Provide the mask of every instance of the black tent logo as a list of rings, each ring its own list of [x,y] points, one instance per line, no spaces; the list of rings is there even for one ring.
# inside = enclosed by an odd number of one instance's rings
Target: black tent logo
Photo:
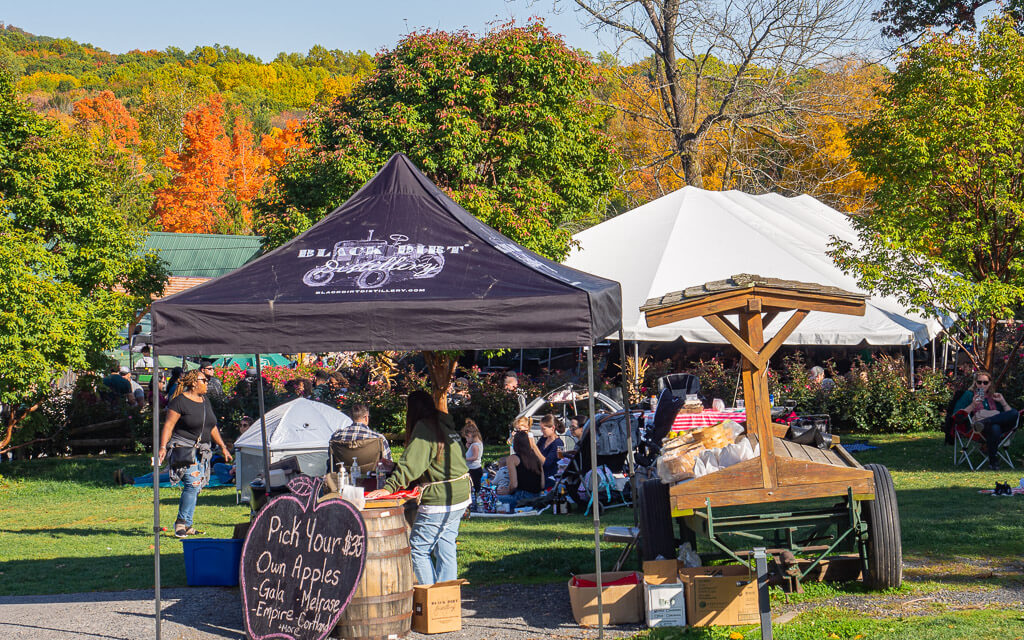
[[[445,253],[459,253],[464,247],[454,246],[427,245],[408,242],[409,237],[402,234],[390,234],[390,241],[373,239],[373,229],[366,240],[344,240],[336,243],[326,263],[309,270],[303,277],[303,282],[310,287],[322,287],[337,279],[348,282],[361,289],[377,289],[386,285],[412,279],[430,279],[441,273],[445,265]],[[299,258],[326,254],[310,250],[299,250]]]

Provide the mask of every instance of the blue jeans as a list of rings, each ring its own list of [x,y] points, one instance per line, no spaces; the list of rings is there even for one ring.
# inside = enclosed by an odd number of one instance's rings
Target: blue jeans
[[[177,517],[177,522],[181,522],[189,526],[193,526],[193,516],[197,501],[198,496],[201,491],[203,470],[201,464],[198,462],[186,468],[182,475],[182,490]]]
[[[539,493],[530,492],[523,490],[518,490],[509,495],[497,495],[496,499],[500,502],[510,505],[510,510],[514,511],[519,501],[531,499],[539,497]]]
[[[465,508],[448,512],[429,514],[419,512],[413,525],[410,538],[412,565],[418,584],[425,585],[457,579],[456,541],[460,525]]]
[[[981,420],[982,432],[986,440],[986,444],[990,465],[998,465],[998,446],[1004,435],[1012,429],[1016,423],[1018,418],[1018,411],[1013,410],[1009,410]]]

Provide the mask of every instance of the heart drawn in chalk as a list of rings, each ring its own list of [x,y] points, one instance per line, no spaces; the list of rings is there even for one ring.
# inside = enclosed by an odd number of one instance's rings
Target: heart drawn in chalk
[[[337,498],[316,503],[323,481],[300,475],[287,485],[292,494],[275,498],[261,510],[251,525],[242,550],[240,585],[247,633],[251,639],[322,640],[333,631],[353,595],[363,572],[365,561],[366,528],[361,515],[351,504]]]

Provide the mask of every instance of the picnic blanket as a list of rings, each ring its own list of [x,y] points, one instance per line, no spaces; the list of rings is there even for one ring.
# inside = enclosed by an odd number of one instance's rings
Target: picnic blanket
[[[539,510],[531,508],[510,513],[503,513],[471,512],[470,518],[509,518],[535,516],[539,515],[548,509],[549,505]]]

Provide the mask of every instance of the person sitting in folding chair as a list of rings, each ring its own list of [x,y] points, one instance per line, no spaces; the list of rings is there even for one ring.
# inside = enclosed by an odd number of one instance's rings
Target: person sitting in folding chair
[[[975,430],[983,434],[985,438],[990,470],[999,468],[998,448],[1005,436],[1016,428],[1020,412],[1013,410],[1002,394],[994,391],[991,374],[983,369],[973,374],[973,383],[960,398],[954,408],[954,412],[964,411],[969,415]]]

